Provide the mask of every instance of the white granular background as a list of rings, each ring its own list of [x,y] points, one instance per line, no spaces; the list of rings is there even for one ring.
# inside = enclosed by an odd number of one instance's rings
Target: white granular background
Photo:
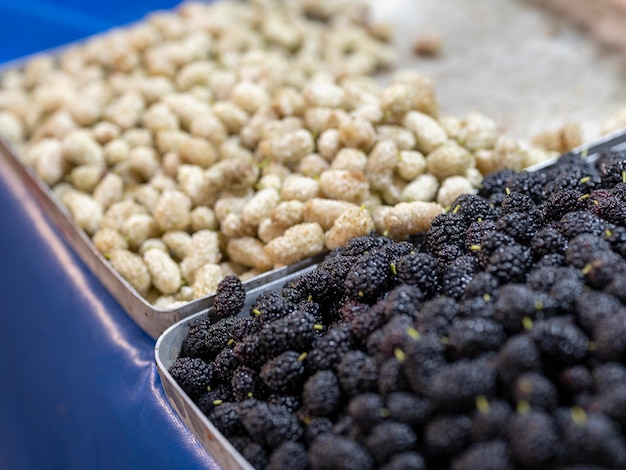
[[[601,126],[611,113],[626,105],[626,80],[623,56],[616,52],[608,52],[581,31],[523,0],[369,0],[374,18],[393,24],[394,43],[399,53],[399,63],[421,71],[434,79],[443,113],[460,116],[472,111],[480,111],[496,120],[505,132],[515,137],[528,138],[541,131],[551,130],[572,122],[581,124],[586,141],[597,137]],[[438,32],[443,39],[442,56],[433,59],[416,57],[411,50],[418,35],[430,31]]]

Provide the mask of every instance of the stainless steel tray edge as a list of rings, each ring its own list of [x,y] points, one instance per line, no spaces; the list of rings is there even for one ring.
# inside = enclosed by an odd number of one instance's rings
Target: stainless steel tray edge
[[[602,136],[594,140],[575,148],[565,154],[575,154],[583,156],[594,155],[600,151],[609,148],[617,147],[621,144],[626,144],[626,128],[622,128]],[[525,170],[530,172],[540,170],[548,167],[556,163],[556,162],[562,155],[558,156],[525,168]]]
[[[215,427],[175,381],[170,374],[168,370],[180,353],[181,345],[188,332],[189,324],[198,318],[212,313],[208,310],[187,317],[166,329],[157,340],[155,347],[155,356],[157,368],[167,399],[183,421],[221,466],[226,470],[253,470],[253,468]],[[317,265],[312,265],[267,284],[261,285],[247,292],[245,305],[239,316],[246,315],[255,299],[263,292],[271,289],[280,287],[288,281],[314,269]]]
[[[127,281],[111,268],[106,260],[97,250],[86,234],[73,222],[67,210],[56,198],[48,187],[27,168],[20,162],[15,150],[0,135],[0,152],[5,158],[18,176],[61,233],[66,242],[70,245],[95,276],[99,279],[127,312],[150,336],[156,338],[160,332],[176,321],[191,313],[182,310],[162,311],[155,309],[142,298]]]
[[[86,233],[75,224],[67,210],[45,183],[20,161],[17,150],[4,138],[0,134],[0,154],[9,164],[17,176],[33,196],[61,233],[65,240],[74,250],[91,271],[102,283],[135,322],[155,340],[161,333],[171,325],[188,316],[207,309],[213,305],[214,295],[208,296],[191,301],[180,307],[171,309],[158,309],[151,305],[120,275],[113,269],[105,258],[99,253]],[[243,283],[246,290],[251,290],[314,264],[325,255],[321,254],[287,266],[270,271]]]
[[[180,350],[180,346],[188,331],[189,322],[205,313],[199,313],[187,318],[180,324],[176,324],[168,328],[157,341],[155,348],[155,352],[157,367],[166,396],[171,405],[183,421],[217,462],[226,470],[252,470],[253,468],[215,427],[185,393],[169,374],[168,369],[172,362],[165,360],[169,358],[176,358]]]

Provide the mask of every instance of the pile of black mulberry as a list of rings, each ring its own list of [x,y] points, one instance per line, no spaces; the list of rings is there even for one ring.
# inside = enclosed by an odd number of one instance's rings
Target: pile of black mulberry
[[[461,195],[447,213],[437,216],[428,232],[398,243],[377,235],[354,239],[333,253],[313,271],[281,288],[260,295],[246,318],[227,317],[241,306],[241,294],[235,286],[224,291],[239,292],[229,306],[228,295],[222,295],[220,321],[195,320],[170,373],[217,427],[254,467],[276,469],[500,469],[625,469],[626,460],[626,155],[609,151],[592,163],[577,155],[563,156],[555,166],[533,173],[500,172],[487,177],[478,195]]]

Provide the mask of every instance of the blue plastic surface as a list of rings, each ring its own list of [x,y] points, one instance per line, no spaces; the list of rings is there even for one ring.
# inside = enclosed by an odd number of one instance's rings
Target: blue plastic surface
[[[166,401],[155,366],[153,353],[154,343],[129,317],[63,241],[34,200],[29,195],[4,160],[0,157],[0,245],[2,252],[0,269],[0,469],[178,469],[217,468],[214,461],[185,427]]]
[[[47,49],[69,43],[112,28],[139,20],[151,11],[175,7],[181,0],[165,0],[135,1],[113,0],[105,2],[66,0],[47,1],[43,0],[0,0],[0,63],[15,59]]]
[[[196,469],[217,468],[216,463],[178,418],[166,400],[154,362],[154,341],[135,324],[71,250],[1,156],[0,159],[0,470],[61,469]],[[177,1],[125,2],[83,2],[59,0],[55,4],[30,0],[0,0],[0,63],[73,41],[142,18],[147,12],[174,6]]]
[[[0,156],[0,244],[2,255],[0,266],[0,469],[196,469],[217,467],[214,461],[183,424],[167,403],[154,362],[154,341],[137,326],[68,247],[9,167]]]

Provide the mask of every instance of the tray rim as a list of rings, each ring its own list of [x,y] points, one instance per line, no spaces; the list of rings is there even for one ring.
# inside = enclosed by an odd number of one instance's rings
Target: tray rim
[[[220,466],[226,470],[255,470],[219,430],[214,426],[208,418],[188,396],[173,378],[169,372],[161,357],[163,343],[171,335],[178,330],[182,330],[181,334],[187,334],[189,323],[203,316],[207,316],[207,311],[197,313],[183,319],[167,328],[157,340],[155,347],[155,355],[156,367],[168,402],[178,416]],[[193,420],[195,418],[204,429],[200,429]]]
[[[154,349],[156,367],[168,402],[188,428],[217,462],[226,470],[255,470],[210,421],[207,417],[181,388],[168,371],[169,364],[163,359],[164,349],[171,349],[168,343],[172,336],[178,336],[180,341],[174,348],[178,357],[182,340],[187,333],[189,324],[199,318],[213,314],[214,309],[210,308],[182,319],[169,327],[158,337]],[[237,316],[244,316],[252,303],[261,293],[278,288],[287,282],[309,272],[315,268],[318,264],[313,264],[266,284],[260,285],[246,293],[246,304]]]

